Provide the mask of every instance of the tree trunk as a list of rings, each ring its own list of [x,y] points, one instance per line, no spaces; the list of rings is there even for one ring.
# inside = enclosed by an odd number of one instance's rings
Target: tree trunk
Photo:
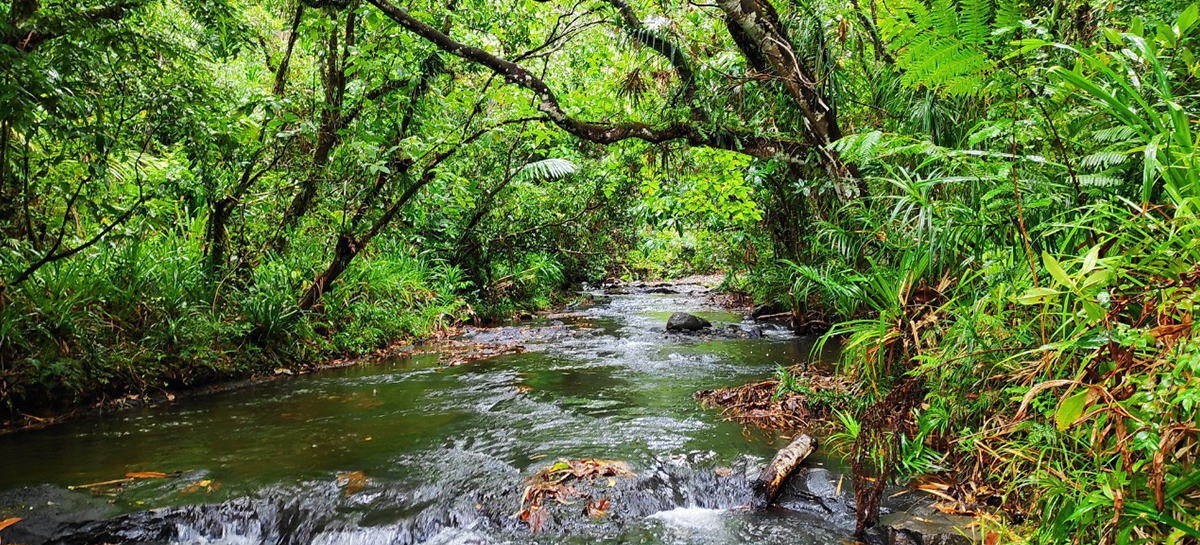
[[[8,18],[8,22],[11,26],[16,27],[21,23],[33,16],[40,8],[40,4],[38,0],[12,0],[10,7]]]
[[[355,12],[349,9],[346,20],[344,49],[339,53],[338,32],[331,32],[328,40],[323,75],[325,100],[318,126],[318,135],[311,168],[282,217],[278,233],[268,246],[279,252],[286,247],[288,234],[310,210],[318,191],[322,176],[333,150],[340,142],[339,131],[342,126],[342,107],[344,103],[347,82],[345,70],[354,41],[356,23]]]
[[[16,207],[16,191],[9,191],[9,167],[8,160],[9,138],[8,120],[4,120],[0,125],[0,218],[6,218],[4,224],[0,224],[0,229],[11,230],[10,234],[16,234],[20,228],[15,211]],[[16,183],[11,184],[16,187]],[[11,225],[6,224],[11,221]]]
[[[838,123],[836,105],[820,88],[820,79],[793,49],[792,43],[769,0],[718,0],[717,4],[726,15],[728,27],[738,46],[757,69],[769,68],[778,78],[800,112],[804,120],[802,131],[811,147],[821,158],[823,165],[835,179],[853,178],[857,180],[857,188],[861,196],[866,196],[866,186],[854,164],[842,161],[836,152],[827,146],[843,137]]]
[[[283,94],[285,89],[290,61],[298,35],[298,28],[302,20],[304,8],[303,2],[299,2],[291,25],[291,29],[285,53],[276,72],[273,93],[278,96]]]
[[[339,238],[335,246],[333,259],[324,271],[315,278],[313,283],[304,293],[299,303],[299,309],[306,311],[311,310],[322,296],[345,271],[360,251],[361,247],[352,234],[343,234]]]
[[[214,276],[219,275],[226,263],[228,250],[228,222],[237,201],[233,196],[226,196],[215,202],[210,213],[206,237],[208,241],[208,264],[209,272]]]

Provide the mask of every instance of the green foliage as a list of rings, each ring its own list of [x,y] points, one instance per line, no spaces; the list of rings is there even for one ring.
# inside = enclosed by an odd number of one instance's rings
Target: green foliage
[[[1193,125],[1198,115],[1179,78],[1190,73],[1192,15],[1186,9],[1170,23],[1101,30],[1102,42],[1067,46],[1041,36],[1012,44],[1008,59],[1022,63],[1031,88],[1045,89],[1040,96],[990,94],[991,110],[977,119],[959,148],[935,144],[922,135],[869,131],[847,137],[833,146],[878,179],[872,199],[838,211],[822,231],[823,248],[797,272],[806,283],[828,261],[852,264],[866,309],[843,317],[822,342],[842,342],[842,367],[882,392],[904,376],[924,376],[930,393],[915,414],[913,431],[898,436],[897,472],[903,477],[938,472],[988,494],[960,492],[959,505],[984,511],[987,502],[1037,519],[1024,527],[991,527],[992,532],[1031,542],[1165,542],[1193,537],[1200,510],[1195,498],[1193,439],[1183,437],[1196,423],[1193,355],[1200,345],[1190,318],[1196,288],[1197,228]],[[909,4],[906,24],[932,29],[934,35],[902,47],[939,47],[947,60],[959,50],[937,41],[952,31],[970,39],[952,7]],[[939,59],[907,76],[905,85],[938,87],[953,95],[954,68],[930,69]],[[970,70],[982,90],[1005,79]],[[845,414],[846,440],[857,435],[857,415]],[[1023,22],[1030,34],[1040,34],[1037,17]],[[996,13],[997,32],[1014,16]],[[912,63],[939,53],[929,49],[911,58]],[[1004,56],[1001,43],[984,44]]]
[[[889,5],[887,14],[880,22],[881,31],[896,56],[896,65],[903,73],[902,82],[910,86],[924,86],[957,96],[972,96],[994,94],[998,89],[992,76],[999,66],[989,47],[997,36],[1011,30],[1011,23],[1003,15],[1005,6],[994,9],[992,0],[933,0],[930,4],[925,0],[907,0]],[[1013,0],[998,0],[1003,4]]]
[[[894,384],[920,374],[930,391],[904,431],[864,429],[860,412],[840,412],[842,441],[886,438],[901,477],[934,472],[965,481],[953,492],[963,508],[1007,511],[1029,521],[988,527],[1016,540],[1050,543],[1168,542],[1194,537],[1198,522],[1196,448],[1198,343],[1194,332],[1200,193],[1197,165],[1197,7],[1170,0],[1110,3],[979,0],[775,3],[770,15],[803,75],[786,81],[767,59],[757,58],[715,8],[693,9],[674,3],[631,2],[635,23],[606,7],[595,21],[561,3],[409,2],[402,8],[457,39],[513,60],[541,76],[571,121],[546,122],[548,99],[405,30],[369,2],[307,1],[297,20],[293,1],[174,0],[122,3],[43,1],[0,4],[0,355],[0,400],[10,414],[311,364],[332,355],[361,354],[467,320],[506,318],[554,305],[573,283],[606,277],[657,278],[727,271],[727,285],[833,325],[820,344],[842,343],[841,370],[864,382],[865,399],[882,399]],[[575,137],[582,131],[635,130],[642,135],[667,126],[680,138],[601,145]],[[780,387],[834,406],[847,404],[785,372]],[[619,47],[593,24],[623,25]],[[764,141],[780,145],[769,153],[737,154]]]

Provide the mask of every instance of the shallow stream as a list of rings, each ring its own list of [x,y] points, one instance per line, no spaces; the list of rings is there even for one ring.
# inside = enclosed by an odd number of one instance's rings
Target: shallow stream
[[[755,339],[676,335],[662,331],[672,311],[692,311],[728,331],[750,331],[751,325],[693,295],[629,293],[598,296],[596,303],[569,314],[508,327],[470,331],[466,337],[482,343],[523,344],[527,350],[448,368],[434,354],[395,358],[380,363],[295,377],[156,407],[129,410],[34,431],[0,436],[0,519],[15,516],[25,519],[4,532],[5,543],[488,544],[492,543],[813,544],[845,543],[853,529],[852,489],[844,467],[818,453],[808,460],[778,507],[761,513],[749,510],[752,480],[787,438],[746,429],[695,403],[693,391],[765,379],[778,368],[808,359],[812,342],[776,328]],[[608,514],[597,519],[583,514],[585,502],[555,506],[555,516],[536,535],[516,516],[525,480],[540,468],[562,458],[624,460],[637,475],[607,482]],[[129,472],[163,472],[172,476],[84,488],[68,488],[123,478]],[[903,499],[890,501],[894,511],[908,508]]]

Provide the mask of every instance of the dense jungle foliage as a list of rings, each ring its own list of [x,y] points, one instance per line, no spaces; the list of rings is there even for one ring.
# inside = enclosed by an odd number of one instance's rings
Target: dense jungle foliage
[[[1200,345],[1193,320],[1200,274],[1200,176],[1197,164],[1198,9],[1187,2],[1114,0],[711,0],[450,0],[12,0],[0,9],[0,396],[9,417],[365,353],[463,321],[486,321],[549,307],[582,282],[727,271],[726,286],[792,309],[796,324],[831,324],[825,342],[845,345],[840,370],[863,382],[868,402],[840,413],[857,470],[883,480],[921,476],[965,510],[981,513],[991,541],[1043,543],[1196,543],[1200,538]]]

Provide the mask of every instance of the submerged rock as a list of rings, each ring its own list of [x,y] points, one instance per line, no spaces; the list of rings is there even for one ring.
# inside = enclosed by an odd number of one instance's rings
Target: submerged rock
[[[103,498],[84,492],[74,492],[47,485],[5,491],[0,494],[0,521],[11,517],[22,518],[18,523],[4,530],[4,540],[8,542],[35,545],[47,542],[68,529],[97,520],[107,519],[117,514],[118,509]]]
[[[680,312],[673,313],[667,322],[666,329],[669,331],[695,331],[706,328],[711,327],[712,324],[707,320],[691,314]]]
[[[947,531],[932,533],[924,533],[907,529],[884,526],[876,526],[866,530],[860,542],[869,545],[969,545],[973,543],[971,539],[963,535]]]

